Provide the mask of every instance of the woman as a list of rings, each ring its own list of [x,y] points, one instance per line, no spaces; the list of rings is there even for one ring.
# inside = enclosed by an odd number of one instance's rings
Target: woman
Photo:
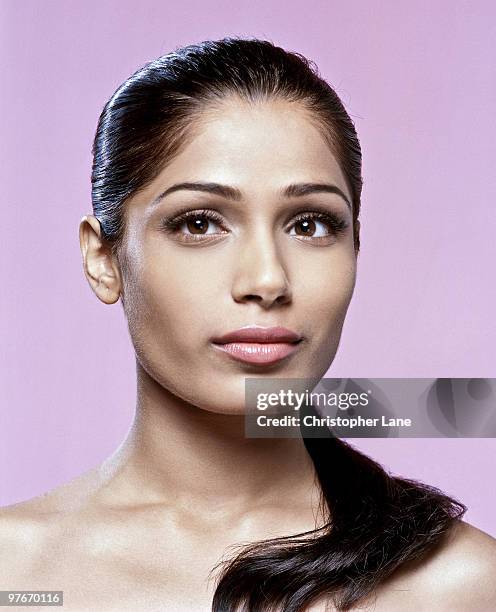
[[[465,506],[428,485],[390,476],[375,462],[337,438],[249,439],[244,436],[244,386],[246,377],[323,377],[334,358],[355,284],[359,237],[361,154],[356,131],[339,98],[305,58],[259,40],[225,39],[186,47],[151,62],[128,79],[114,94],[102,111],[94,143],[93,212],[80,222],[80,240],[85,274],[95,294],[104,303],[122,302],[137,359],[137,406],[134,424],[118,450],[98,467],[46,495],[2,509],[2,589],[63,589],[66,610],[352,610],[375,605],[375,610],[487,610],[496,608],[496,540],[462,521]]]

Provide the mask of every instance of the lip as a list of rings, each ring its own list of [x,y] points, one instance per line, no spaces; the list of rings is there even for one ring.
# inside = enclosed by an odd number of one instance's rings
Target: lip
[[[212,340],[213,346],[235,360],[250,364],[263,365],[268,365],[276,363],[288,357],[296,351],[302,339],[300,335],[293,331],[283,327],[246,326],[240,329],[229,332]]]
[[[215,338],[211,341],[217,344],[224,344],[234,342],[274,343],[292,343],[301,340],[301,336],[295,332],[287,328],[279,326],[275,327],[266,327],[255,325],[249,325],[244,327],[227,333],[222,336]]]

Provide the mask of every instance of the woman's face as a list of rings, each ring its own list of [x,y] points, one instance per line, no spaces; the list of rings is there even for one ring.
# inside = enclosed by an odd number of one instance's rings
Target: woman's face
[[[351,195],[339,166],[325,140],[301,107],[280,100],[251,105],[233,98],[210,112],[195,126],[195,137],[146,189],[127,202],[125,214],[126,231],[119,256],[124,307],[139,363],[155,381],[176,395],[205,410],[220,413],[243,413],[245,377],[318,378],[325,374],[335,355],[355,283],[356,265],[352,226]],[[215,344],[213,339],[247,326],[286,327],[302,339],[297,343],[283,343],[260,348],[260,344]],[[171,189],[183,183],[197,183],[197,189],[190,187]],[[264,348],[272,357],[264,361]],[[330,188],[307,188],[314,184]],[[179,217],[189,210],[191,217]]]

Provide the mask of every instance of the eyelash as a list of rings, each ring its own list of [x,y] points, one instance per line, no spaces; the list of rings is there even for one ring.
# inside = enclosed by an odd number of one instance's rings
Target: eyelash
[[[335,213],[319,211],[307,211],[302,213],[298,213],[293,220],[292,226],[300,221],[315,219],[324,223],[328,227],[329,235],[317,237],[311,237],[299,236],[305,240],[317,241],[320,238],[328,238],[330,234],[336,237],[345,232],[349,225],[348,221],[341,216]],[[210,209],[202,209],[193,211],[187,211],[173,218],[168,219],[164,218],[161,222],[162,229],[168,233],[174,233],[185,223],[191,219],[204,218],[213,221],[220,226],[223,226],[223,219],[218,213]],[[217,236],[220,234],[184,234],[188,241],[196,241],[208,239],[208,238]]]

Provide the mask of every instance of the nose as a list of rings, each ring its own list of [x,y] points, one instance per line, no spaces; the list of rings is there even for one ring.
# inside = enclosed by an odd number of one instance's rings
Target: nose
[[[265,309],[278,305],[286,304],[292,300],[292,294],[290,284],[279,253],[272,236],[266,231],[263,235],[261,230],[248,240],[240,247],[232,290],[232,297],[237,303],[256,302]]]

